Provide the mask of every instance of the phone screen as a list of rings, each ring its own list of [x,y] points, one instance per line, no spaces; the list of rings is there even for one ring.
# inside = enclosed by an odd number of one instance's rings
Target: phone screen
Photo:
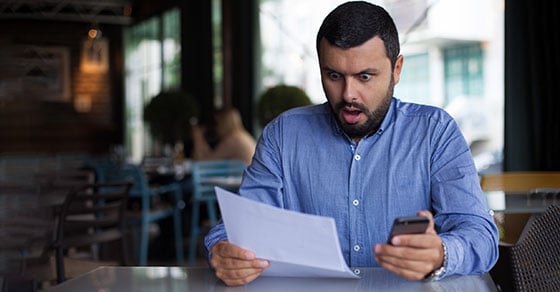
[[[392,238],[397,235],[404,234],[417,234],[424,233],[429,225],[429,221],[428,217],[422,216],[413,216],[409,217],[399,217],[394,220],[390,235],[388,241],[389,245]]]

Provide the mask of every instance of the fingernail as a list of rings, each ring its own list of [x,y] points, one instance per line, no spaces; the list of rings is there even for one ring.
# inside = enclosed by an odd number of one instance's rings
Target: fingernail
[[[392,244],[395,245],[399,245],[400,243],[400,238],[398,237],[394,237],[391,241]]]
[[[263,260],[259,262],[260,267],[264,268],[268,266],[268,262],[264,260]]]
[[[255,253],[251,251],[247,251],[245,254],[246,259],[250,260],[255,258],[256,257]]]

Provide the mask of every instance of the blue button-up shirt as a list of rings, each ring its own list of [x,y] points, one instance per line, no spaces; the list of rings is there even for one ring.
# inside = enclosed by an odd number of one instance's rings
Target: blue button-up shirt
[[[240,195],[283,208],[306,213],[331,217],[335,220],[342,251],[347,264],[352,267],[378,266],[373,254],[374,244],[386,242],[394,218],[401,216],[411,216],[422,210],[430,210],[434,215],[436,230],[447,247],[446,275],[481,273],[488,271],[498,258],[498,233],[480,186],[478,176],[467,144],[454,120],[443,110],[433,107],[403,102],[393,98],[390,108],[379,130],[356,143],[343,132],[331,111],[328,103],[295,109],[285,112],[267,126],[260,137],[252,163],[246,170],[240,190]],[[219,224],[210,231],[205,240],[207,251],[215,242],[227,239],[223,224]]]

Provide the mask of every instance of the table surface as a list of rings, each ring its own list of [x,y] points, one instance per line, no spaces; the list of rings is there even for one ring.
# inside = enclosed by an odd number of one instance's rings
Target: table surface
[[[232,292],[249,291],[264,291],[268,292],[283,291],[327,292],[332,291],[431,291],[496,291],[494,283],[488,274],[477,276],[450,276],[440,281],[424,282],[409,281],[380,268],[362,268],[361,279],[305,278],[260,277],[245,286],[231,287],[226,286],[214,276],[213,272],[206,268],[162,267],[102,267],[46,290],[47,291],[167,291],[228,291]]]
[[[242,181],[242,177],[240,176],[218,176],[214,177],[210,177],[206,178],[201,182],[209,185],[213,185],[229,189],[237,190],[240,186]]]
[[[560,190],[552,190],[548,191],[529,193],[507,193],[498,191],[492,192],[485,192],[486,197],[490,208],[495,212],[512,213],[542,213],[551,205],[556,205],[560,204]]]

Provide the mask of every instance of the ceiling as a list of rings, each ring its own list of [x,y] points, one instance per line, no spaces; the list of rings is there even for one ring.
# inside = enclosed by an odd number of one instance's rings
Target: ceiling
[[[132,22],[131,13],[133,0],[0,0],[0,19],[29,19],[65,21],[127,25]]]

